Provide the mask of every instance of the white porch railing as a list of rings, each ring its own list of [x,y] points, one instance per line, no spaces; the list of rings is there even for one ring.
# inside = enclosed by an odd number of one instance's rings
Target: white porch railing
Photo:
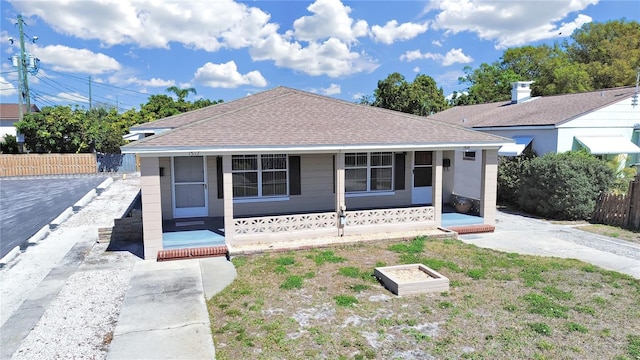
[[[395,224],[426,223],[435,223],[435,210],[431,205],[426,207],[397,208],[385,209],[366,210],[346,211],[346,227],[355,226],[388,225]]]
[[[334,212],[319,213],[292,215],[284,215],[241,218],[234,219],[234,234],[238,235],[273,234],[285,232],[310,231],[321,229],[336,229],[337,220],[335,211]]]
[[[246,236],[267,235],[282,235],[286,233],[327,235],[326,231],[337,230],[337,216],[335,212],[305,214],[266,216],[234,219],[234,238]],[[396,208],[384,209],[347,211],[345,230],[348,234],[348,229],[353,228],[375,228],[380,231],[419,228],[428,225],[435,225],[435,210],[431,205],[424,207]]]

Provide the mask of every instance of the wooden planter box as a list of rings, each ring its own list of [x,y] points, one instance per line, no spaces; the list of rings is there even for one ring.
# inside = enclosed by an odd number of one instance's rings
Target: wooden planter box
[[[406,265],[400,265],[375,268],[374,274],[383,284],[387,289],[399,296],[423,293],[440,292],[445,292],[449,291],[449,279],[436,271],[422,264],[410,264]]]

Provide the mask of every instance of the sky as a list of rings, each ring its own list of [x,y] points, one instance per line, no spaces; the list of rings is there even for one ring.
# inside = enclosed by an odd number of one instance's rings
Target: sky
[[[141,106],[154,94],[168,94],[167,87],[194,88],[187,100],[208,99],[229,101],[278,86],[285,86],[355,102],[364,95],[372,95],[379,81],[396,71],[412,82],[418,73],[431,76],[447,95],[465,88],[458,81],[466,65],[476,69],[480,64],[496,62],[507,48],[569,40],[572,32],[587,23],[622,19],[640,21],[640,0],[524,0],[351,1],[329,0],[302,1],[164,0],[1,0],[0,5],[0,103],[18,103],[18,74],[10,59],[20,51],[17,15],[23,16],[26,52],[39,60],[39,70],[28,76],[31,101],[40,107],[58,105],[99,106],[115,106],[122,111]]]

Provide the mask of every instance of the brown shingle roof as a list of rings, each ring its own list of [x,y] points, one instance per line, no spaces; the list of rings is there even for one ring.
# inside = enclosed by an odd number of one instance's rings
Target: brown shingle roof
[[[19,119],[19,109],[18,104],[0,104],[0,119]],[[40,112],[39,108],[34,104],[30,106],[32,112]],[[22,108],[26,110],[26,104]]]
[[[520,104],[512,104],[508,102],[501,102],[454,107],[430,116],[431,119],[473,128],[486,127],[531,126],[558,125],[622,100],[629,98],[635,93],[635,87],[622,87],[590,92],[540,97]]]
[[[284,87],[280,87],[238,100],[175,116],[169,119],[172,123],[188,123],[180,127],[124,146],[123,151],[140,152],[162,149],[208,148],[301,147],[311,147],[326,146],[341,147],[377,145],[401,145],[484,144],[491,145],[509,143],[503,138],[412,115],[365,105],[361,105]]]

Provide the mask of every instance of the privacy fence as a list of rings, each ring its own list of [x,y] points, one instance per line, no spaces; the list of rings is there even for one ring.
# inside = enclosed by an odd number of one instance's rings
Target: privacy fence
[[[629,190],[626,195],[618,195],[610,193],[602,194],[597,201],[595,210],[591,220],[595,223],[610,225],[636,230],[640,230],[640,177],[636,176],[629,184]]]
[[[139,166],[137,162],[137,157],[133,154],[104,154],[82,153],[80,154],[0,154],[0,177],[13,176],[61,175],[68,174],[95,174],[99,172],[121,173],[137,171]]]

